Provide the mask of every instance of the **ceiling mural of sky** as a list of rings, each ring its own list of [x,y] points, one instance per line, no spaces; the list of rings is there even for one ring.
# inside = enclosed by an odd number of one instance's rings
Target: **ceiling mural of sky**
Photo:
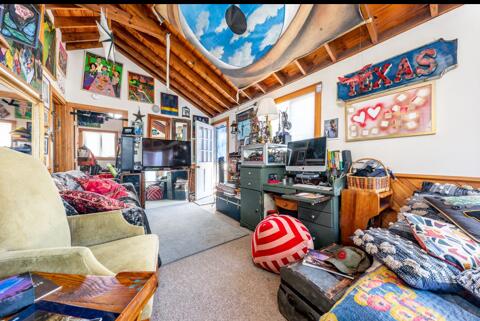
[[[227,4],[187,4],[178,6],[184,22],[206,51],[221,62],[224,68],[240,68],[248,66],[262,58],[278,40],[286,26],[286,5],[264,4],[243,4],[235,5],[241,10],[235,10],[235,19],[226,20],[226,12],[233,5]],[[246,30],[240,34],[235,33],[235,26],[242,25],[242,21],[246,23]]]

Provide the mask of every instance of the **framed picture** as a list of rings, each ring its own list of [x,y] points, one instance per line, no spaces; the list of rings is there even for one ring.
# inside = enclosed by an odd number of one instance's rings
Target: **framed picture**
[[[16,101],[17,103],[15,106],[15,118],[20,119],[24,119],[31,120],[32,118],[32,104],[31,102],[23,101]]]
[[[345,114],[345,119],[346,141],[357,141],[390,138],[435,134],[434,103],[434,82],[427,82],[356,100],[346,103]]]
[[[147,76],[131,72],[128,72],[128,99],[132,101],[148,103],[154,104],[154,78]]]
[[[178,116],[178,96],[176,95],[165,93],[161,93],[161,105],[160,103],[161,109],[161,113],[166,115],[177,116]]]
[[[188,141],[192,140],[191,139],[191,124],[190,120],[178,119],[173,119],[172,122],[172,134],[173,140]]]
[[[186,106],[182,107],[182,117],[190,118],[190,108]]]
[[[67,52],[62,43],[63,42],[59,42],[58,47],[58,65],[59,69],[63,74],[65,77],[67,73],[67,66],[68,56]]]
[[[42,80],[42,100],[44,104],[44,107],[48,109],[50,108],[50,83],[48,79],[44,76]]]
[[[43,25],[44,34],[43,47],[43,54],[42,63],[45,68],[50,74],[54,79],[56,76],[56,47],[57,43],[56,38],[56,30],[48,14],[45,12],[44,16]]]
[[[14,41],[32,48],[36,48],[38,43],[40,26],[40,12],[37,6],[32,4],[3,4],[2,7],[0,19],[1,26],[0,31],[2,35],[6,38],[12,39]]]
[[[324,123],[324,136],[328,138],[338,138],[338,118],[334,118],[334,119],[325,120]]]
[[[114,63],[102,57],[89,52],[85,52],[82,89],[106,96],[120,98],[123,69],[123,65],[120,63]]]
[[[248,109],[237,114],[236,113],[236,118],[238,129],[237,139],[240,143],[240,145],[243,145],[243,143],[246,137],[249,137],[251,128],[251,114],[253,110],[253,107]]]
[[[48,155],[49,151],[49,138],[46,134],[44,137],[44,154],[47,155]]]

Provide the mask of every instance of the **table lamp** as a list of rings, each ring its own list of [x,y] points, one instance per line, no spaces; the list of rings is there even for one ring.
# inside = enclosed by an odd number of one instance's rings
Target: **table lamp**
[[[264,98],[258,102],[257,111],[258,109],[257,116],[257,117],[261,117],[265,116],[266,118],[267,130],[268,130],[267,135],[268,142],[270,142],[271,138],[271,131],[270,120],[274,120],[279,118],[279,112],[276,104],[275,103],[274,99],[270,97],[266,97],[268,98]]]

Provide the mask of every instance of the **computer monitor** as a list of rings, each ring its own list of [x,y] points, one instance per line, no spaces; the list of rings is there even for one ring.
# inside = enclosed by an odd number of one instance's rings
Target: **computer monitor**
[[[303,172],[322,172],[326,171],[326,137],[321,137],[317,138],[309,139],[299,141],[289,142],[287,146],[287,155],[286,170],[288,171]]]

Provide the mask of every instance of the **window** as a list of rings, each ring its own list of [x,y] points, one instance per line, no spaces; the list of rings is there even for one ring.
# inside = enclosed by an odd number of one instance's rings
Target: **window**
[[[316,84],[302,89],[282,97],[275,99],[279,111],[286,112],[288,116],[288,120],[292,125],[290,130],[288,130],[294,141],[312,138],[321,136],[321,117],[320,113],[321,93],[319,90],[318,84]],[[280,119],[271,121],[272,129],[272,134],[275,135],[281,128]]]
[[[102,131],[81,129],[81,145],[85,145],[88,149],[89,148],[96,158],[115,158],[115,153],[117,142],[117,132]]]
[[[14,123],[9,121],[0,121],[0,147],[11,147],[12,143],[11,135],[10,133],[14,128]]]

